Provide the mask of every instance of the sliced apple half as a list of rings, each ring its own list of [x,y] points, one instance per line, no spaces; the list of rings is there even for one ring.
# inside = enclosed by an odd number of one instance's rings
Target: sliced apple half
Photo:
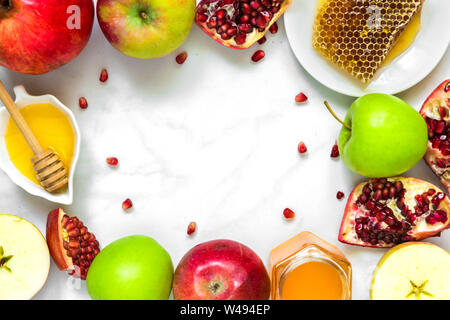
[[[397,246],[389,250],[382,258],[378,264],[373,276],[371,288],[371,299],[376,300],[427,300],[431,299],[440,300],[446,300],[450,299],[450,254],[445,250],[431,243],[419,242],[409,242]]]
[[[50,265],[50,256],[47,244],[42,234],[33,224],[22,218],[12,215],[0,214],[0,300],[22,300],[31,299],[44,285],[48,276]]]

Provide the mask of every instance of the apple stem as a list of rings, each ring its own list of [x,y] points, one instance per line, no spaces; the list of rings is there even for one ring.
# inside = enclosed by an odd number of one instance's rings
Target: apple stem
[[[147,20],[148,18],[148,16],[146,12],[142,11],[141,10],[140,15],[143,20]]]
[[[330,104],[326,101],[324,101],[324,103],[329,112],[331,113],[333,117],[345,127],[350,130],[352,129],[351,126],[350,126],[341,120],[334,112],[329,105]]]
[[[10,0],[1,0],[0,9],[0,11],[7,11],[11,9],[12,7],[12,1]]]

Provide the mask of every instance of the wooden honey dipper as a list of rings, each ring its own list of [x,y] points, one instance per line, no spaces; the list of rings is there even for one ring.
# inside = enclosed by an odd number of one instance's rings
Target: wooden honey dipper
[[[18,108],[1,81],[0,82],[0,98],[27,142],[35,155],[30,159],[33,164],[36,175],[40,183],[48,193],[52,193],[59,190],[68,184],[68,178],[67,171],[64,164],[56,153],[50,148],[44,150],[37,140]]]

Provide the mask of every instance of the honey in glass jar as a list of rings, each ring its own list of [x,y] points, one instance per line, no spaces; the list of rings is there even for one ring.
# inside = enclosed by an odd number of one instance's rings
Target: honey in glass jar
[[[352,271],[350,263],[344,255],[338,248],[324,240],[309,232],[302,232],[273,249],[270,255],[270,263],[272,290],[272,299],[277,300],[351,300]]]

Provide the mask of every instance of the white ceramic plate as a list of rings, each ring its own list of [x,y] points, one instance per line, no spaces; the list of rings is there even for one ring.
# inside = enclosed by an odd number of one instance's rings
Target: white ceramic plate
[[[351,96],[358,97],[368,93],[377,92],[396,94],[413,86],[426,77],[436,66],[445,53],[450,41],[450,0],[425,0],[422,11],[421,20],[422,27],[412,45],[388,65],[378,71],[373,81],[368,85],[363,84],[335,66],[314,50],[312,46],[312,27],[316,11],[316,0],[294,0],[284,15],[285,26],[288,40],[295,55],[304,68],[318,81],[327,87],[337,92]]]
[[[30,194],[46,199],[52,202],[68,205],[72,204],[73,200],[73,186],[74,176],[79,155],[80,147],[80,131],[75,118],[71,110],[61,103],[58,99],[51,95],[33,96],[29,95],[23,86],[21,85],[14,87],[16,99],[15,103],[20,108],[31,104],[48,103],[59,109],[66,114],[70,121],[74,130],[75,136],[75,149],[70,171],[68,187],[66,191],[61,193],[50,194],[41,187],[37,185],[21,174],[11,161],[4,138],[10,116],[5,107],[0,107],[0,167],[10,178],[14,183],[22,188]]]

